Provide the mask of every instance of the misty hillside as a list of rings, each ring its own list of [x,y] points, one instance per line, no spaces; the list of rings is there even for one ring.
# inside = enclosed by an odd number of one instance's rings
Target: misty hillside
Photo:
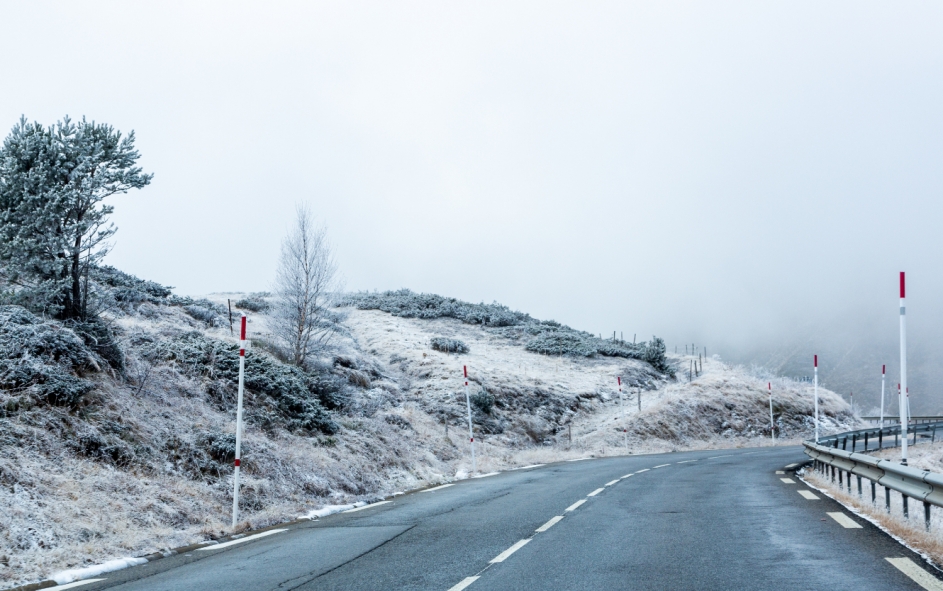
[[[248,316],[251,346],[246,357],[246,405],[240,528],[258,527],[317,513],[327,507],[374,500],[401,491],[470,475],[462,366],[468,366],[479,472],[582,456],[763,443],[769,435],[766,381],[714,359],[706,360],[702,374],[691,382],[676,369],[691,360],[667,354],[659,338],[637,344],[607,340],[549,321],[540,321],[496,304],[472,304],[408,291],[345,295],[330,313],[335,335],[318,361],[304,370],[284,362],[270,330],[272,297],[267,294],[218,294],[196,299],[173,294],[170,289],[103,266],[94,271],[91,288],[103,304],[99,317],[81,323],[53,321],[14,305],[0,306],[0,501],[6,512],[0,527],[0,581],[5,585],[37,580],[54,572],[120,556],[133,556],[220,536],[229,531],[238,348],[230,327],[227,299]],[[774,397],[778,437],[792,440],[810,434],[812,397],[805,385],[780,381]],[[846,429],[853,421],[847,405],[829,391],[820,390],[827,429]],[[623,377],[627,422],[623,423],[615,376]],[[628,428],[628,450],[623,446],[622,425]]]

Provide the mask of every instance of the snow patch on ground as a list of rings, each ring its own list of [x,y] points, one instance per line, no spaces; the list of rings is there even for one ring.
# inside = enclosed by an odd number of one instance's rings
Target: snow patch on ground
[[[77,569],[71,569],[59,572],[54,575],[50,578],[60,585],[63,585],[77,581],[95,577],[107,573],[146,563],[147,559],[141,558],[130,557],[114,559],[98,565]]]

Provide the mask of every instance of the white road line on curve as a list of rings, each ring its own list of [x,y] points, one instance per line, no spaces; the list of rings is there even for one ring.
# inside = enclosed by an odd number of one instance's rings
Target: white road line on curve
[[[530,465],[511,469],[511,471],[521,470],[525,470],[540,467],[546,465],[544,464],[533,464],[535,465]]]
[[[544,532],[564,518],[564,516],[555,516],[546,523],[539,528],[534,531],[538,532]]]
[[[785,473],[784,471],[780,470],[779,471],[775,471],[775,474],[780,475],[784,475]]]
[[[780,478],[780,480],[784,483],[791,484],[795,484],[795,481],[790,478]]]
[[[586,460],[590,459],[592,458],[586,457],[585,458],[571,459],[566,461],[570,462],[574,462]]]
[[[668,466],[670,465],[670,463],[668,464],[664,464],[653,467],[653,469],[655,469]]]
[[[888,557],[886,560],[922,587],[928,591],[943,591],[943,584],[924,569],[920,567],[909,558],[892,558]]]
[[[806,490],[801,490],[797,492],[806,499],[809,500],[819,500],[819,497],[810,491]]]
[[[470,585],[474,582],[479,579],[479,576],[471,576],[464,579],[460,582],[449,589],[448,591],[461,591]]]
[[[55,588],[59,590],[68,589],[77,587],[105,580],[104,578],[94,578],[61,585],[56,585]]]
[[[725,455],[709,457],[706,459],[715,459],[727,457],[730,457],[735,454],[729,454]]]
[[[678,464],[694,462],[699,461],[696,459],[690,459],[692,460],[679,461]]]
[[[599,493],[604,491],[604,488],[599,488],[595,490],[587,495],[587,497],[592,497],[598,495]]]
[[[604,486],[608,487],[611,486],[619,482],[620,479],[616,479],[609,482]]]
[[[786,465],[785,468],[792,468],[798,465],[797,463],[791,463],[793,464]]]
[[[472,478],[483,478],[492,476],[500,474],[500,472],[493,472],[489,473],[472,476]]]
[[[443,489],[449,487],[453,486],[455,484],[450,483],[449,484],[445,484],[432,488],[421,491],[422,492],[431,492]]]
[[[380,501],[360,507],[355,508],[344,511],[344,513],[348,513],[361,511],[367,509],[378,506],[386,504],[391,503],[391,501]]]
[[[573,504],[564,511],[567,512],[571,512],[578,508],[587,501],[585,499],[581,499]]]
[[[620,480],[623,479],[628,478],[634,475],[632,474],[634,473],[629,473],[631,474],[624,475],[624,476],[620,478]]]
[[[528,543],[531,539],[525,539],[519,541],[506,550],[490,561],[490,563],[497,563],[502,562],[512,555],[515,552],[521,548]]]
[[[843,513],[839,512],[827,512],[827,516],[828,515],[845,528],[861,528],[862,526],[852,520],[847,516]]]
[[[205,551],[216,550],[232,546],[253,540],[265,537],[288,530],[283,528],[284,529],[277,529],[271,530],[257,534],[215,545],[199,548],[196,551]]]
[[[643,470],[639,470],[634,474],[637,474],[649,471],[651,469],[641,469]]]

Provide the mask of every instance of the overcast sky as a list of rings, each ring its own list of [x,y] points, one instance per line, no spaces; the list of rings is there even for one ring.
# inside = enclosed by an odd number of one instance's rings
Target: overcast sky
[[[0,123],[10,129],[21,115],[48,125],[68,113],[135,130],[144,168],[156,174],[151,186],[113,200],[118,231],[109,263],[187,294],[269,288],[280,242],[298,202],[307,202],[327,227],[348,289],[409,289],[493,302],[596,332],[665,336],[670,344],[693,341],[739,351],[789,338],[880,340],[893,351],[897,337],[897,272],[909,271],[913,338],[936,338],[943,298],[943,33],[943,4],[936,2],[659,2],[187,3],[6,2],[0,5]]]

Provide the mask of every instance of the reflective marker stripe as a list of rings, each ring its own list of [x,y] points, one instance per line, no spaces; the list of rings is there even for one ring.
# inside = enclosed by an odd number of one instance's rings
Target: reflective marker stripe
[[[461,591],[477,580],[478,580],[479,576],[471,576],[464,579],[460,582],[449,589],[448,591]]]

